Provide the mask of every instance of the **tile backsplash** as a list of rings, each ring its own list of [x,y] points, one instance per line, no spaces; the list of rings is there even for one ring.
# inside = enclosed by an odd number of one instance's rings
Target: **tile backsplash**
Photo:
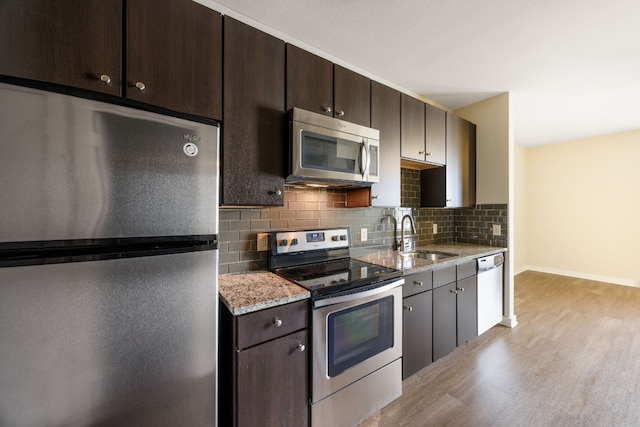
[[[392,249],[394,236],[394,221],[384,215],[392,215],[397,221],[397,238],[400,239],[400,220],[407,213],[414,217],[417,232],[413,239],[417,246],[438,243],[468,243],[507,247],[507,205],[480,205],[470,209],[445,209],[419,208],[420,191],[419,186],[419,172],[402,168],[401,207],[381,208],[345,208],[346,195],[343,190],[302,189],[286,188],[284,206],[263,208],[222,208],[219,215],[220,237],[220,274],[266,269],[268,252],[257,252],[256,233],[275,230],[350,227],[352,242],[351,256],[362,256],[375,251]],[[501,236],[492,236],[493,224],[501,225]],[[363,242],[359,236],[362,227],[367,227],[367,240]],[[437,224],[438,234],[433,234],[433,223]],[[405,233],[410,233],[407,220]]]

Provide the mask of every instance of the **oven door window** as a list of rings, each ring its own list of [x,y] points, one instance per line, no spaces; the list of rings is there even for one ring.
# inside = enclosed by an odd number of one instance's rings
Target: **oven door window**
[[[329,314],[327,321],[328,333],[328,376],[333,377],[367,359],[392,347],[393,343],[393,295],[384,298],[363,304],[351,307]]]
[[[302,153],[301,164],[304,168],[325,170],[353,174],[362,174],[362,160],[361,155],[363,143],[340,138],[321,135],[312,132],[302,131],[301,150]]]

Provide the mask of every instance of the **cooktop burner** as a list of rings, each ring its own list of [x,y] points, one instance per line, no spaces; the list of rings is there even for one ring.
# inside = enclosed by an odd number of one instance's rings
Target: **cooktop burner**
[[[354,259],[349,257],[349,250],[350,234],[349,229],[325,229],[288,232],[275,232],[271,234],[271,247],[269,263],[271,271],[309,290],[313,299],[318,297],[325,296],[338,292],[343,292],[364,287],[373,287],[378,283],[401,277],[401,271]]]

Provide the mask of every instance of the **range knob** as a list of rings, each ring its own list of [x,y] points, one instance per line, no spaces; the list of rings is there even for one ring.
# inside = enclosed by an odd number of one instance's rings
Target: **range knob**
[[[295,238],[291,240],[291,245],[296,245],[298,244],[298,240],[299,239]]]
[[[284,239],[280,241],[280,246],[288,246],[288,240]]]
[[[341,236],[335,235],[333,237],[332,235],[332,240],[335,241],[339,241],[341,238]]]
[[[340,240],[347,240],[347,236],[345,235],[341,235],[340,238]]]

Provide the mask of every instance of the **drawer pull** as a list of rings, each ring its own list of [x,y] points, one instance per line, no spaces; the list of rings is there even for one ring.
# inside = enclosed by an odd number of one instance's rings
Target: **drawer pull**
[[[274,318],[273,325],[275,325],[277,327],[281,327],[283,323],[281,319],[276,318],[275,320]]]
[[[418,286],[423,286],[423,282],[421,281],[414,281],[414,284]]]
[[[458,294],[458,290],[451,289],[450,292],[455,293],[453,294]]]
[[[404,309],[409,310],[407,311],[411,312],[413,311],[413,307],[411,306],[404,306]]]
[[[303,344],[298,344],[297,349],[300,352],[304,352],[306,350],[306,346]]]

